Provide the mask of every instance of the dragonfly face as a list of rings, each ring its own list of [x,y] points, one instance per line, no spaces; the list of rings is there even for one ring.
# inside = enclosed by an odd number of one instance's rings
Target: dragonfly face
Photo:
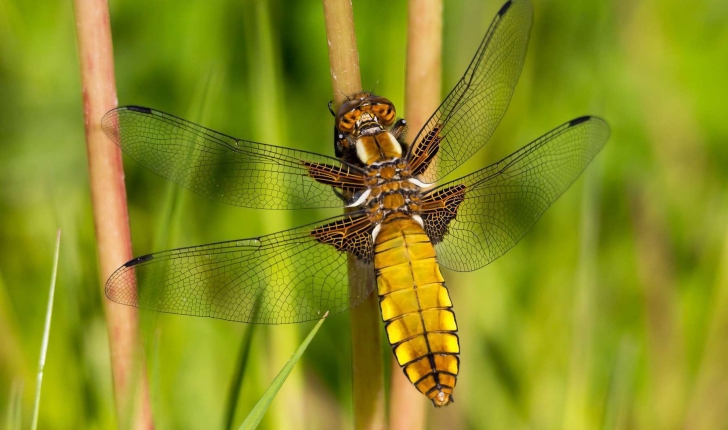
[[[365,93],[354,94],[340,106],[335,118],[335,123],[338,130],[343,133],[356,135],[371,134],[368,130],[372,126],[372,132],[380,131],[393,125],[396,115],[395,107],[392,102],[385,98],[376,96],[371,93]]]
[[[337,156],[355,163],[359,162],[366,166],[374,163],[401,157],[402,153],[401,143],[389,130],[394,123],[396,117],[396,113],[393,103],[384,97],[377,97],[370,93],[360,93],[352,96],[342,104],[335,117],[335,143],[337,150]]]
[[[196,193],[227,204],[262,209],[297,209],[342,207],[342,198],[353,211],[324,221],[265,236],[164,251],[135,258],[118,269],[107,281],[106,294],[113,301],[146,309],[252,323],[281,324],[319,319],[326,312],[339,313],[359,304],[376,287],[385,328],[395,356],[409,380],[438,407],[450,403],[460,366],[456,318],[440,267],[467,272],[485,266],[514,246],[549,206],[567,189],[605,144],[610,131],[604,120],[589,116],[577,118],[558,127],[505,158],[467,176],[434,186],[487,142],[507,108],[523,64],[532,20],[531,4],[526,0],[510,0],[500,9],[465,74],[409,145],[405,144],[406,121],[396,118],[396,110],[390,100],[367,93],[353,94],[335,115],[335,147],[337,158],[238,139],[152,109],[132,106],[112,110],[101,120],[104,131],[128,155],[160,175]],[[349,286],[347,271],[348,254],[363,269],[376,273],[376,285]]]

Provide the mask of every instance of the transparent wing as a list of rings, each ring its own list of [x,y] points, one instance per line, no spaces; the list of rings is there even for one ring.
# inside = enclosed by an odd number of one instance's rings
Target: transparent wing
[[[597,117],[581,117],[564,124],[500,161],[481,170],[437,188],[431,192],[445,194],[447,190],[464,191],[464,196],[440,241],[436,246],[438,261],[443,266],[456,271],[471,271],[487,265],[505,253],[523,237],[545,211],[575,180],[604,145],[609,137],[609,128],[606,122]],[[438,221],[441,225],[443,217],[431,216],[427,228],[436,231]]]
[[[409,161],[422,152],[430,152],[429,156],[423,156],[435,167],[425,171],[426,165],[417,173],[422,174],[424,182],[433,183],[445,176],[470,157],[488,141],[506,111],[523,66],[532,22],[532,6],[528,0],[511,0],[506,3],[497,14],[464,75],[417,135],[409,151]]]
[[[289,209],[342,207],[343,203],[330,187],[313,179],[309,173],[311,165],[328,166],[344,175],[361,176],[355,168],[336,159],[313,153],[247,141],[225,135],[162,112],[143,107],[129,106],[115,109],[107,113],[102,120],[102,127],[108,137],[121,147],[124,152],[143,165],[164,178],[171,180],[196,193],[231,205],[263,209]]]
[[[344,215],[323,226],[310,225],[265,236],[170,250],[135,258],[114,272],[106,283],[106,296],[117,303],[161,312],[208,317],[241,322],[272,324],[295,323],[321,318],[327,310],[333,314],[349,309],[368,296],[371,291],[350,291],[347,273],[347,253],[316,239],[317,235],[333,236],[341,226],[341,232],[352,225],[352,215]],[[356,259],[357,263],[373,271],[366,259]],[[370,243],[359,240],[359,248],[371,247]]]

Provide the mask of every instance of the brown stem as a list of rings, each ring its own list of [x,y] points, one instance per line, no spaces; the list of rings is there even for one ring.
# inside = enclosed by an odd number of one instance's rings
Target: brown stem
[[[120,149],[106,138],[101,129],[100,122],[103,114],[117,105],[116,97],[112,41],[107,0],[74,0],[74,6],[80,63],[88,163],[102,286],[115,269],[132,258],[131,243]],[[111,363],[119,428],[153,429],[146,376],[141,365],[137,312],[135,308],[119,305],[103,299],[109,335]]]
[[[410,130],[408,138],[413,139],[418,131],[425,123],[438,106],[441,98],[441,57],[442,35],[442,0],[410,0],[408,5],[407,66],[405,94],[405,111]],[[405,429],[416,430],[425,428],[427,399],[415,389],[403,373],[397,361],[393,357],[390,400],[390,411],[397,411],[390,414],[389,429]]]
[[[383,367],[380,343],[379,308],[376,294],[372,293],[363,303],[352,309],[351,314],[353,399],[355,423],[355,429],[384,429],[385,421]],[[334,101],[335,106],[339,106],[348,96],[361,91],[361,81],[351,0],[323,0]],[[374,284],[373,272],[358,269],[351,257],[348,264],[350,291],[362,291],[365,285]]]
[[[361,81],[359,65],[359,57],[357,48],[352,5],[350,0],[323,0],[324,12],[333,91],[334,103],[337,107],[350,95],[361,91]]]

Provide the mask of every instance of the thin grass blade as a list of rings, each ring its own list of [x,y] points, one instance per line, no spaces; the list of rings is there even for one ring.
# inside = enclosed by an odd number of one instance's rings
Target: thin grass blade
[[[230,389],[226,417],[226,424],[224,428],[232,430],[236,409],[239,399],[240,391],[243,384],[243,379],[249,360],[249,354],[256,325],[249,325],[249,328],[246,330],[245,337],[242,343],[238,357],[238,364]]]
[[[53,305],[58,265],[60,245],[61,232],[59,229],[57,233],[52,274],[46,316],[40,355],[38,372],[37,377],[33,415],[31,429],[33,430],[37,429],[42,382],[50,331]]]
[[[13,381],[10,393],[9,400],[6,424],[6,430],[21,430],[22,397],[23,387],[22,379],[19,378]]]
[[[273,381],[256,405],[239,428],[239,430],[251,430],[257,428],[261,421],[265,413],[288,376],[306,349],[328,315],[328,311],[319,322],[314,327],[286,364]]]

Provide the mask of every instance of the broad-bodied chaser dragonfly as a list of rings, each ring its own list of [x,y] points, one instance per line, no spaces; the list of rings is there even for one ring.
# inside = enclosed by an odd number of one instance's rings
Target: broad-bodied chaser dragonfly
[[[364,269],[374,271],[384,327],[394,354],[408,379],[438,407],[449,404],[460,366],[456,318],[440,266],[457,271],[474,271],[494,261],[517,243],[543,213],[567,189],[606,143],[610,131],[604,120],[587,115],[565,123],[498,162],[459,179],[435,185],[481,148],[489,139],[505,113],[523,66],[532,20],[532,7],[527,0],[510,0],[500,9],[462,78],[408,146],[405,120],[397,118],[395,107],[388,99],[368,93],[353,94],[335,113],[335,157],[237,139],[152,109],[132,106],[112,110],[101,120],[104,131],[125,153],[154,172],[194,192],[231,205],[260,209],[351,208],[348,213],[317,223],[263,236],[170,250],[138,257],[121,266],[107,281],[106,294],[112,301],[155,311],[200,316],[250,323],[278,324],[310,321],[354,307],[372,292],[374,285],[351,287],[346,273],[349,255]]]

